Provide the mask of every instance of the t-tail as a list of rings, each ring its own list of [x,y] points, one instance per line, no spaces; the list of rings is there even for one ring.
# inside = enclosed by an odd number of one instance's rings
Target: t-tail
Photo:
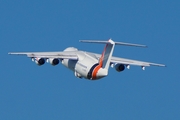
[[[110,39],[107,41],[91,40],[80,40],[80,42],[93,43],[97,43],[106,44],[106,45],[101,56],[99,60],[99,64],[94,70],[92,75],[92,79],[96,79],[106,76],[108,73],[108,71],[111,60],[112,55],[114,50],[114,46],[117,45],[133,46],[138,47],[148,47],[144,45],[134,44],[128,43],[118,42],[114,42],[114,41]]]

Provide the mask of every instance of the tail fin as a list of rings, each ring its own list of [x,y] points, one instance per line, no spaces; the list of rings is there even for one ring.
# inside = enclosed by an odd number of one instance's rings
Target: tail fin
[[[113,40],[112,42],[111,38],[106,45],[102,54],[99,60],[99,63],[104,70],[105,68],[108,72],[108,70],[110,63],[111,58],[113,53],[115,44]]]
[[[103,52],[101,57],[99,63],[101,66],[103,68],[107,70],[108,70],[108,68],[110,64],[110,62],[114,48],[115,45],[122,45],[127,46],[142,47],[147,47],[146,45],[134,44],[130,43],[118,42],[114,42],[113,40],[109,39],[108,41],[92,40],[80,40],[80,42],[93,43],[95,43],[106,44],[106,45]]]
[[[112,55],[114,49],[115,43],[113,40],[109,39],[108,41],[102,41],[88,40],[81,40],[80,42],[95,43],[102,43],[106,44],[106,45],[101,56],[99,60],[99,67],[100,67],[106,70],[107,72],[110,64],[110,62]]]

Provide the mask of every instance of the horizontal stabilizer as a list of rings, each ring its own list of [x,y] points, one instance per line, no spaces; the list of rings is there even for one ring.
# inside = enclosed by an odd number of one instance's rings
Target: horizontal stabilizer
[[[80,42],[91,43],[96,43],[105,44],[112,43],[109,41],[112,41],[111,39],[108,41],[94,40],[80,40]],[[115,45],[120,45],[129,46],[142,47],[148,47],[145,45],[135,44],[129,43],[119,42],[115,42],[113,41],[115,43]]]

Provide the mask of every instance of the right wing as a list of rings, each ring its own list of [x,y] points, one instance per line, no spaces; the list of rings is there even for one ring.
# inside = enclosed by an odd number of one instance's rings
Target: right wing
[[[65,59],[69,59],[78,60],[78,56],[77,56],[76,52],[72,51],[65,51],[61,52],[15,52],[9,53],[7,54],[16,55],[26,55],[27,57],[34,58],[56,58]]]
[[[140,61],[136,60],[129,59],[117,57],[112,56],[110,64],[120,64],[129,65],[142,66],[140,67],[154,66],[165,67],[165,65],[161,64],[160,64],[149,62]],[[90,54],[96,56],[97,59],[99,59],[101,55],[99,54],[87,52]]]
[[[126,65],[133,65],[145,67],[148,66],[154,66],[165,67],[165,65],[161,64],[154,63],[150,62],[147,62],[135,60],[128,59],[116,57],[112,57],[111,59],[111,63],[116,63],[117,64],[118,63]]]

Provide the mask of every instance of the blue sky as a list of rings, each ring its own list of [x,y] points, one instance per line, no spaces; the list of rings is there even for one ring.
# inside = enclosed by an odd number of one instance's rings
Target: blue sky
[[[1,60],[0,64],[1,68],[0,81],[0,120],[37,120],[42,119],[47,120],[51,119],[82,120],[101,120],[117,120],[121,119],[132,120],[157,120],[161,119],[168,120],[172,119],[175,120],[180,120],[180,84],[179,63],[180,59],[179,54],[180,50],[179,46],[180,40],[180,1],[176,0],[137,0],[139,1],[128,0],[124,1],[120,0],[93,0],[89,1],[79,0],[69,0],[37,1],[33,0],[29,1],[19,0],[18,2],[10,0],[6,1],[0,0],[0,42],[1,40],[0,48]],[[89,81],[85,79],[79,79],[75,77],[73,72],[60,65],[54,67],[48,64],[39,67],[28,58],[23,56],[11,56],[7,54],[8,52],[31,51],[61,51],[70,46],[74,46],[81,50],[101,53],[103,49],[104,45],[79,43],[79,39],[101,39],[105,40],[111,38],[116,41],[145,44],[148,45],[148,48],[136,48],[132,47],[116,46],[113,56],[117,56],[134,59],[154,62],[166,64],[168,67],[164,68],[158,67],[149,67],[143,72],[140,67],[132,66],[130,70],[126,70],[120,73],[116,72],[115,69],[110,68],[109,72],[109,76],[98,81]]]

